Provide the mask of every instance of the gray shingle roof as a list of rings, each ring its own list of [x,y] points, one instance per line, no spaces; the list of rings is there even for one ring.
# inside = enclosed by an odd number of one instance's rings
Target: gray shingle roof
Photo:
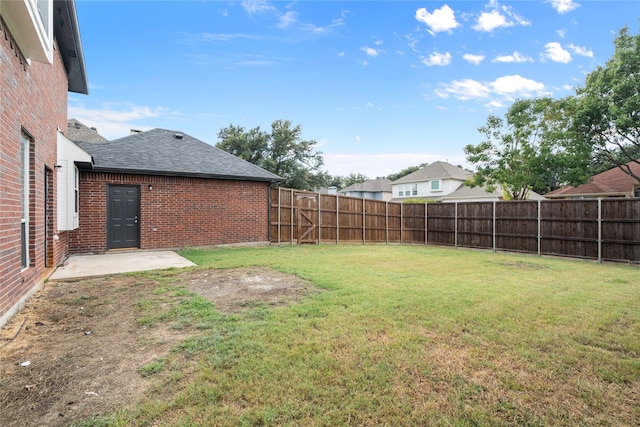
[[[486,187],[482,186],[470,187],[463,184],[453,192],[443,197],[442,196],[442,201],[446,201],[450,199],[458,199],[473,198],[477,199],[484,198],[492,198],[494,197],[503,199],[503,193],[502,189],[498,184],[492,193],[487,191]],[[529,191],[527,200],[543,200],[546,198],[533,191]]]
[[[488,192],[486,188],[482,186],[471,187],[463,184],[457,189],[451,193],[447,195],[442,198],[443,200],[461,198],[491,198],[493,197],[502,199],[503,195],[501,188],[496,187],[492,193]]]
[[[78,142],[76,143],[91,155],[94,161],[93,169],[97,171],[172,176],[184,176],[208,178],[233,179],[274,182],[283,180],[277,175],[195,138],[181,132],[157,128],[104,143]]]
[[[461,168],[442,161],[437,161],[420,169],[393,182],[393,184],[397,184],[428,181],[435,179],[457,179],[463,181],[472,176],[472,173]]]
[[[108,140],[96,132],[97,130],[88,127],[81,122],[73,118],[68,120],[68,126],[66,136],[73,141],[77,142],[81,141],[86,142],[107,142]]]
[[[354,191],[355,192],[392,192],[391,181],[386,178],[380,178],[372,179],[359,183],[355,183],[339,191],[343,193]]]

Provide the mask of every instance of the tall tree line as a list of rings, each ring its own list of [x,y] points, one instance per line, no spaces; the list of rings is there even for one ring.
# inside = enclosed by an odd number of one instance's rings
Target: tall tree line
[[[490,189],[500,185],[511,199],[524,199],[531,190],[542,194],[565,185],[578,185],[588,181],[590,176],[617,166],[640,182],[640,178],[626,165],[630,162],[640,163],[640,35],[632,36],[626,26],[619,32],[614,42],[615,50],[612,58],[604,65],[598,67],[586,77],[584,86],[577,88],[575,95],[560,99],[542,98],[516,101],[503,117],[489,116],[485,124],[478,129],[486,138],[478,145],[467,145],[464,149],[468,161],[477,167],[472,185],[485,185]]]

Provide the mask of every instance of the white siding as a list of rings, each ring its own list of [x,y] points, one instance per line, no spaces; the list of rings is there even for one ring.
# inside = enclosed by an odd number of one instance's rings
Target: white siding
[[[465,182],[457,179],[443,179],[439,181],[441,190],[431,191],[431,181],[423,181],[417,183],[417,195],[401,196],[398,194],[402,185],[406,186],[412,184],[396,184],[392,186],[393,197],[416,198],[440,198],[451,193],[460,187]]]
[[[76,169],[75,162],[91,162],[91,156],[79,147],[60,132],[58,132],[57,147],[57,152],[58,158],[56,167],[57,179],[57,216],[58,230],[63,231],[76,229],[79,225],[78,214],[76,211]]]

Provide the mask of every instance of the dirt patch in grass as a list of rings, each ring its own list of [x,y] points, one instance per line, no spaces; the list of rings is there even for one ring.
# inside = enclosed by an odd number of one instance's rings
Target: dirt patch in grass
[[[137,303],[157,291],[160,286],[158,280],[137,276],[123,275],[69,282],[49,282],[30,299],[23,309],[0,330],[0,417],[3,426],[66,425],[78,420],[110,411],[139,401],[150,384],[150,379],[141,374],[140,368],[167,354],[177,344],[197,332],[192,328],[173,328],[167,323],[159,323],[150,328],[138,322],[141,314]],[[173,285],[182,286],[211,300],[218,311],[232,313],[256,306],[276,306],[295,302],[311,291],[312,287],[298,277],[263,268],[250,269],[206,270],[189,270],[171,275],[169,280]]]

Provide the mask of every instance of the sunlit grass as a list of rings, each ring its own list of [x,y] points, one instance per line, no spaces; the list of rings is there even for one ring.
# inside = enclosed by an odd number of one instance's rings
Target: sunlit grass
[[[580,261],[417,246],[289,246],[262,248],[191,250],[181,253],[204,269],[266,266],[299,276],[328,291],[309,295],[303,302],[281,308],[248,307],[246,312],[231,316],[220,315],[201,297],[166,291],[166,297],[176,297],[175,306],[153,316],[151,320],[200,325],[197,336],[179,346],[171,356],[141,368],[142,374],[156,374],[161,397],[148,400],[132,410],[109,415],[109,425],[469,425],[633,425],[640,417],[640,269],[623,265],[602,265]]]

